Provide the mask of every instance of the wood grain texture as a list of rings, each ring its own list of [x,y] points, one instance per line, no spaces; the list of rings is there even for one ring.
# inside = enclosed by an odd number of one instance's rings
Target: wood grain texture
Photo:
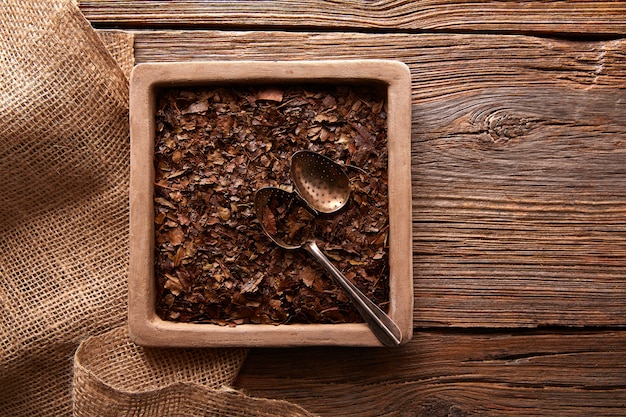
[[[290,400],[322,416],[537,416],[622,416],[626,410],[626,335],[622,332],[565,331],[557,335],[543,332],[527,331],[491,333],[473,332],[453,332],[419,332],[408,346],[398,349],[364,349],[312,348],[291,350],[287,356],[282,350],[265,349],[252,351],[239,376],[237,385],[252,395]]]
[[[413,110],[412,151],[415,326],[505,327],[566,326],[626,326],[626,147],[626,43],[622,40],[592,42],[566,41],[514,35],[463,35],[186,31],[138,31],[135,35],[136,62],[194,60],[362,58],[389,58],[404,61],[411,69]]]
[[[479,1],[475,2],[440,0],[413,1],[407,0],[357,2],[348,0],[281,0],[267,1],[249,0],[233,2],[196,0],[180,1],[82,0],[79,7],[89,20],[97,25],[108,25],[132,27],[146,27],[150,26],[224,28],[260,27],[339,29],[473,31],[575,34],[599,34],[610,35],[626,33],[626,1]]]
[[[289,400],[323,416],[613,416],[626,414],[626,225],[626,42],[622,39],[592,42],[579,40],[599,35],[618,38],[626,32],[626,2],[398,1],[361,2],[343,1],[140,2],[95,0],[81,2],[81,9],[95,25],[151,29],[135,31],[136,62],[199,60],[365,58],[398,59],[408,64],[412,73],[412,149],[414,277],[416,335],[411,343],[398,349],[307,348],[283,350],[254,348],[239,376],[236,386],[255,396]],[[551,327],[544,330],[524,329],[538,326],[605,326],[598,330]],[[579,39],[568,41],[549,39],[545,35]],[[193,29],[185,31],[158,30],[170,27]],[[205,29],[248,30],[231,32]]]

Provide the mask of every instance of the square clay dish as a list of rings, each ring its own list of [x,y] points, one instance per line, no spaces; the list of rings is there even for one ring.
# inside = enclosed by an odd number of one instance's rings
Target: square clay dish
[[[366,323],[326,324],[243,324],[233,327],[199,323],[185,323],[163,320],[156,314],[156,282],[154,268],[154,251],[155,243],[153,199],[154,183],[155,105],[159,89],[170,87],[305,83],[344,85],[370,84],[386,88],[388,149],[389,249],[390,283],[389,315],[402,331],[402,343],[408,342],[412,336],[413,301],[410,143],[411,127],[411,82],[408,67],[401,62],[382,60],[327,60],[329,61],[257,62],[243,61],[219,62],[150,63],[137,65],[133,70],[130,83],[130,132],[131,138],[130,215],[129,314],[129,328],[132,339],[139,345],[159,347],[275,347],[324,345],[345,346],[382,346]]]

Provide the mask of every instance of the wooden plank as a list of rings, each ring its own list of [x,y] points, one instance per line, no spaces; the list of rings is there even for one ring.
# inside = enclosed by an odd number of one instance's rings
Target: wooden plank
[[[394,30],[478,31],[540,33],[596,34],[610,35],[626,33],[626,2],[622,1],[483,1],[473,2],[444,0],[356,2],[348,0],[331,1],[323,0],[281,0],[267,1],[247,0],[234,2],[194,0],[180,1],[159,1],[141,2],[129,0],[80,0],[80,8],[89,20],[97,25],[135,27],[157,26],[164,27],[249,28],[269,27],[296,28]]]
[[[626,403],[626,333],[610,331],[571,331],[555,333],[527,331],[493,333],[471,332],[435,332],[418,332],[411,344],[399,349],[364,349],[316,348],[288,350],[260,349],[251,352],[238,378],[237,386],[256,396],[288,400],[322,416],[424,416],[474,416],[552,416],[556,415],[579,416],[612,416],[625,414]]]
[[[362,58],[394,58],[409,64],[413,79],[413,122],[412,143],[415,326],[535,327],[544,325],[591,326],[626,326],[626,264],[626,44],[623,40],[602,42],[570,42],[521,36],[457,35],[387,35],[344,33],[321,33],[182,31],[178,32],[138,31],[135,44],[137,62],[187,60]]]

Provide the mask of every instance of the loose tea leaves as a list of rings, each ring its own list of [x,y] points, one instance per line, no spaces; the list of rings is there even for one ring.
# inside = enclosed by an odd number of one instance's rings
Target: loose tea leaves
[[[340,212],[315,218],[315,238],[333,263],[369,297],[385,310],[388,302],[388,258],[387,143],[384,98],[373,86],[353,87],[322,85],[279,86],[165,88],[159,93],[156,117],[155,166],[155,272],[157,283],[157,313],[166,320],[234,325],[248,323],[338,323],[363,321],[342,291],[304,251],[287,251],[277,246],[264,234],[255,214],[253,204],[256,190],[269,185],[292,191],[288,159],[296,150],[307,149],[323,154],[347,167],[352,189],[350,201]]]
[[[258,192],[255,201],[255,209],[258,210],[257,217],[267,234],[281,246],[299,247],[312,236],[313,230],[314,215],[308,210],[304,202],[294,193],[289,193],[277,188],[261,188],[261,192],[266,191],[270,192],[263,194],[263,198],[259,199]],[[257,202],[261,201],[261,207],[256,207]]]

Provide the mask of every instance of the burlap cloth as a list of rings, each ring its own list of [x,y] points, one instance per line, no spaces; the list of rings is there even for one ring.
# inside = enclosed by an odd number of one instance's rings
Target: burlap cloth
[[[128,255],[128,187],[129,181],[128,74],[133,64],[132,36],[119,32],[96,34],[72,0],[0,0],[0,415],[5,416],[120,416],[200,416],[309,415],[305,410],[285,402],[250,397],[229,388],[242,365],[248,351],[241,349],[144,349],[130,342],[126,328],[126,290]]]

